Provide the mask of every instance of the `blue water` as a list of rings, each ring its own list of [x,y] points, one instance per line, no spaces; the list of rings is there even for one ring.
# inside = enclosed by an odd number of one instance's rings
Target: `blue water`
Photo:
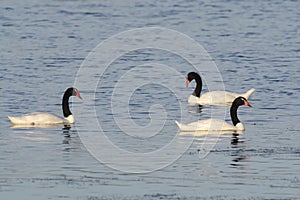
[[[0,199],[191,199],[299,199],[300,193],[300,132],[299,119],[300,74],[299,1],[293,1],[168,1],[161,2],[119,1],[55,1],[45,2],[29,0],[25,1],[2,1],[0,7],[0,97]],[[188,141],[194,142],[177,158],[176,150],[169,152],[173,159],[166,163],[165,153],[155,159],[156,170],[144,173],[131,173],[111,167],[111,163],[100,162],[91,155],[81,140],[79,130],[89,124],[95,113],[107,137],[117,146],[128,151],[145,154],[160,149],[178,134],[174,119],[189,122],[210,117],[213,109],[222,109],[208,106],[201,108],[186,105],[186,101],[195,84],[185,89],[184,75],[193,68],[184,58],[166,51],[146,49],[134,51],[113,61],[95,88],[78,88],[84,100],[72,99],[73,110],[78,111],[86,105],[88,109],[75,113],[76,123],[70,130],[63,130],[61,126],[46,128],[12,128],[6,115],[18,115],[34,111],[45,111],[61,115],[61,96],[66,88],[74,85],[80,66],[92,50],[100,43],[114,35],[136,28],[159,27],[174,30],[187,35],[205,48],[217,66],[226,90],[242,93],[252,87],[257,89],[249,100],[254,108],[241,107],[238,114],[247,129],[243,134],[236,136],[231,134],[204,136],[183,135],[179,137],[178,145]],[[158,104],[165,109],[167,116],[162,131],[156,135],[150,136],[142,132],[123,133],[115,122],[115,117],[126,118],[120,111],[113,114],[111,100],[116,85],[123,75],[138,66],[159,63],[174,68],[182,77],[168,77],[168,69],[164,75],[152,69],[150,73],[140,71],[137,76],[125,80],[123,87],[124,97],[118,95],[121,104],[126,96],[126,86],[142,80],[156,80],[155,84],[143,84],[133,92],[128,105],[130,116],[138,126],[147,126],[153,114],[159,122],[164,113],[162,108],[153,106]],[[140,163],[132,163],[124,156],[119,166],[129,170],[142,165],[148,161],[142,157]],[[182,94],[178,97],[165,85],[171,83]],[[90,94],[95,94],[94,104],[85,105]],[[94,123],[84,133],[94,133],[98,128]],[[102,149],[106,156],[115,156],[111,149]],[[230,121],[227,106],[225,119]],[[211,82],[220,85],[216,80],[206,80]],[[174,38],[174,43],[183,44]],[[202,87],[207,91],[207,84]]]

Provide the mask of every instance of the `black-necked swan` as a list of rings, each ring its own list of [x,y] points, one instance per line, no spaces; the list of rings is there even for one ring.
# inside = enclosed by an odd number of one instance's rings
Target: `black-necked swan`
[[[240,121],[237,116],[237,110],[239,106],[244,105],[251,107],[251,106],[247,100],[243,97],[239,97],[234,100],[230,109],[230,113],[232,122],[234,124],[230,124],[223,120],[219,119],[213,119],[201,120],[187,124],[183,124],[178,122],[179,121],[175,121],[181,131],[209,131],[207,130],[214,131],[241,131],[245,130],[244,126]]]
[[[11,122],[15,125],[39,125],[60,124],[70,124],[74,123],[74,118],[70,110],[69,105],[69,97],[74,96],[78,97],[78,98],[82,99],[79,92],[76,88],[71,87],[66,90],[63,96],[62,103],[62,107],[64,118],[62,118],[56,115],[49,113],[37,112],[24,115],[15,117],[9,116],[8,117]]]
[[[202,80],[199,74],[195,72],[190,72],[186,77],[186,86],[188,87],[189,83],[193,80],[195,79],[196,83],[196,87],[193,93],[189,96],[188,101],[189,104],[210,105],[218,105],[231,104],[237,97],[241,96],[247,99],[251,96],[250,95],[256,90],[252,88],[245,93],[244,94],[240,94],[224,91],[213,91],[205,93],[200,96],[200,95],[202,88]]]

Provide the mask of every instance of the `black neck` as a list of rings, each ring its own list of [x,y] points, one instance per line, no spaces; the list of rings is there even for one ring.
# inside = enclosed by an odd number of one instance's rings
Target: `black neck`
[[[62,101],[62,108],[64,117],[68,117],[68,116],[72,115],[72,114],[69,107],[69,97],[72,96],[73,92],[73,89],[69,88],[69,90],[68,88],[64,94]]]
[[[238,104],[234,101],[231,107],[230,112],[233,125],[236,126],[236,123],[237,125],[240,121],[238,118],[237,114],[237,110],[240,105]]]
[[[191,82],[194,78],[196,82],[196,87],[193,93],[194,96],[199,97],[200,97],[200,94],[202,90],[202,80],[199,74],[195,73],[196,72],[191,72],[190,74],[191,80],[190,80]]]

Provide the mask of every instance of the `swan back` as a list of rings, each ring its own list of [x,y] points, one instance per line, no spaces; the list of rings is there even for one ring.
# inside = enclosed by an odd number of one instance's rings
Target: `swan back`
[[[27,124],[33,125],[38,124],[59,124],[64,123],[64,120],[56,115],[48,113],[44,113],[36,112],[37,113],[33,113],[16,117],[8,116],[9,120],[14,124],[24,125]]]
[[[219,119],[208,119],[206,120],[201,120],[187,124],[183,124],[177,121],[175,121],[175,122],[181,131],[229,131],[244,130],[244,127],[242,123],[238,123],[240,124],[237,126],[235,126],[226,122],[226,121]]]

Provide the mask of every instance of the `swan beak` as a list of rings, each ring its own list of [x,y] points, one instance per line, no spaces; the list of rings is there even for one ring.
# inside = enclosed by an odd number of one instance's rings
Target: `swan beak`
[[[186,77],[186,88],[187,88],[190,82]]]
[[[76,93],[76,97],[77,97],[82,100],[82,98],[79,92]]]
[[[251,107],[252,107],[248,101],[246,100],[244,103],[244,105]]]

